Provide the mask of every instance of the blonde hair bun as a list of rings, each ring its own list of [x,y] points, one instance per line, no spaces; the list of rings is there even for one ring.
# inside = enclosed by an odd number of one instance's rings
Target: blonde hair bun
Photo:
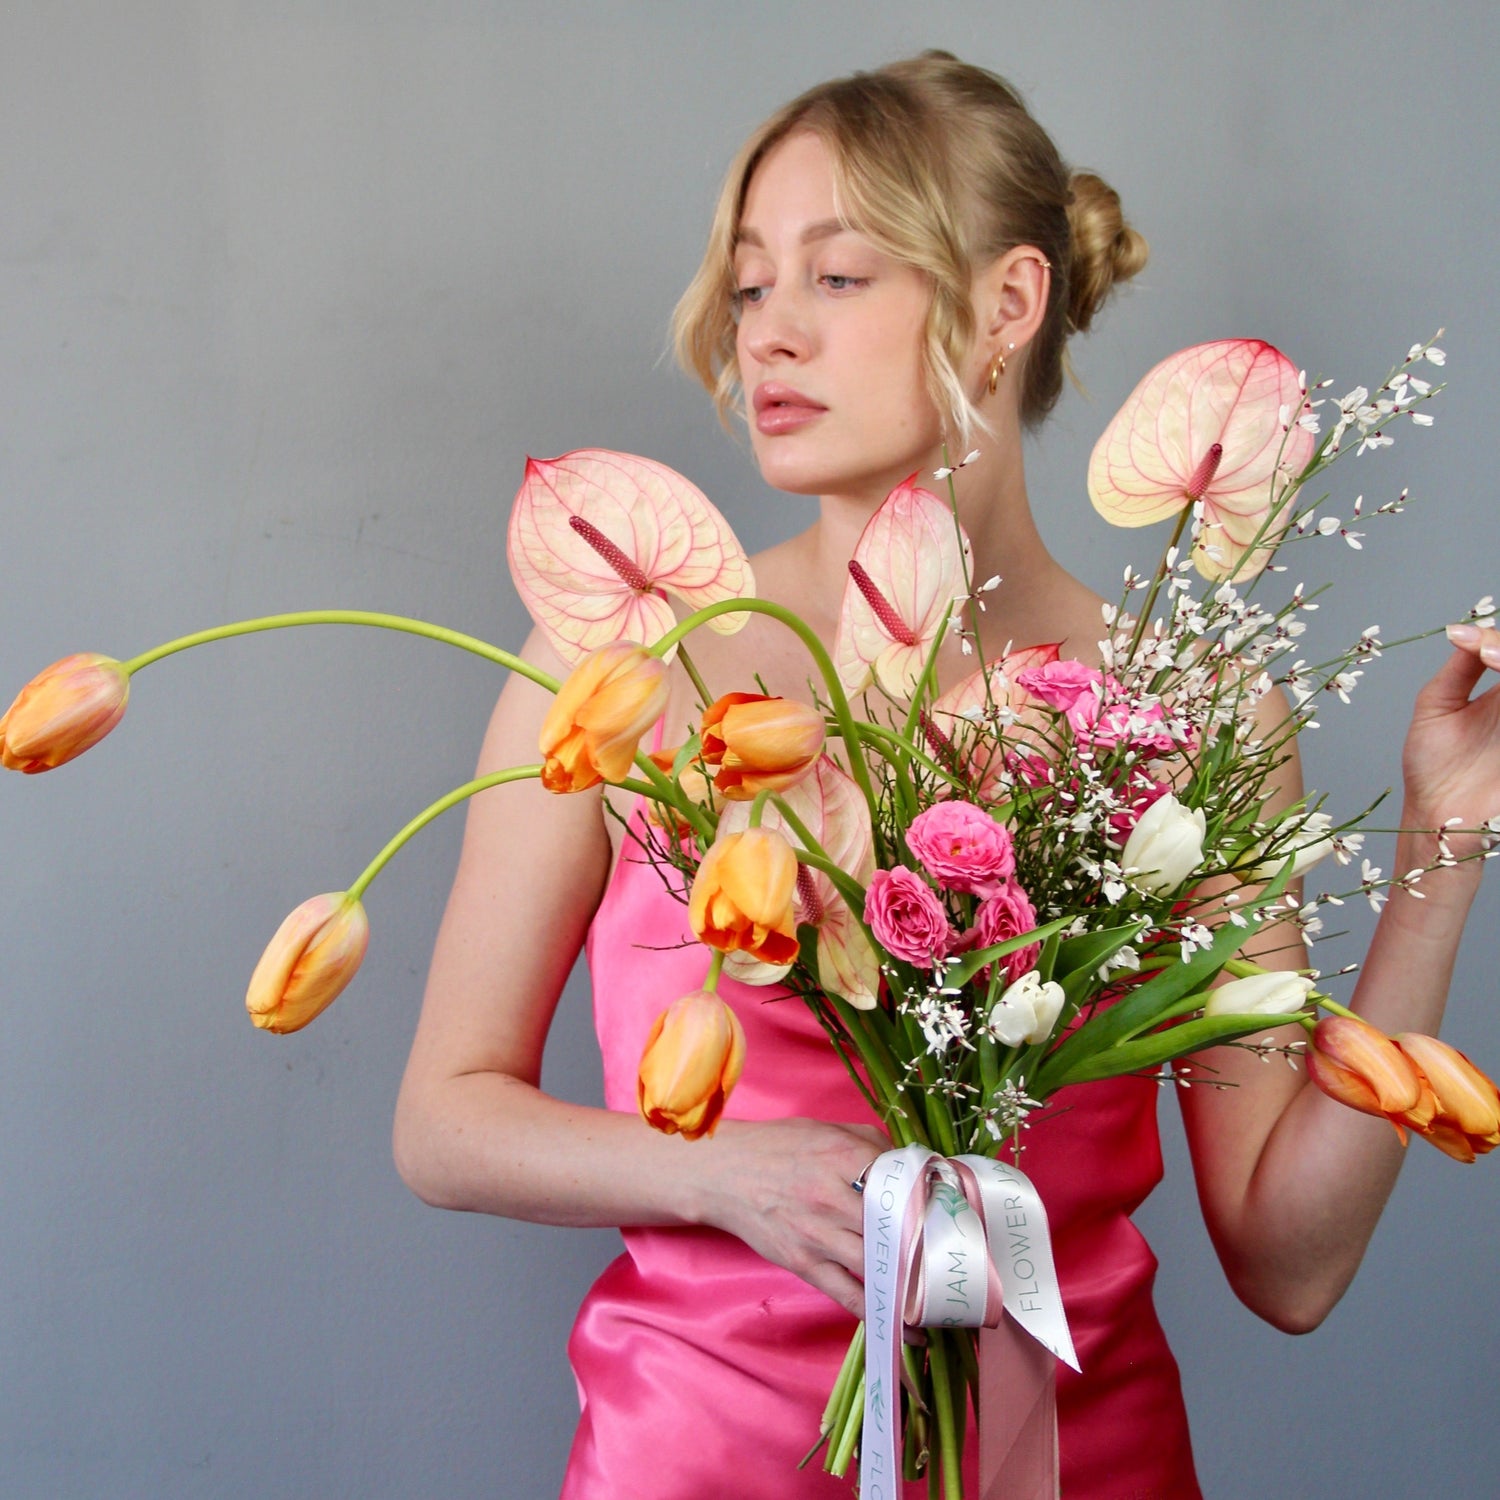
[[[1130,279],[1145,266],[1148,256],[1147,241],[1125,221],[1118,193],[1093,172],[1074,171],[1069,179],[1073,197],[1068,209],[1073,255],[1069,285],[1068,322],[1073,331],[1087,331],[1094,317],[1117,283]]]

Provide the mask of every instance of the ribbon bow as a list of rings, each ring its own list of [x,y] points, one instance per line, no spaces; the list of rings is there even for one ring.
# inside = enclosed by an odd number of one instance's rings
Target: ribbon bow
[[[914,1144],[882,1155],[870,1166],[864,1193],[866,1320],[866,1379],[860,1474],[860,1500],[898,1500],[900,1475],[897,1457],[902,1327],[980,1327],[980,1500],[1054,1500],[1058,1493],[1055,1360],[1079,1368],[1061,1299],[1044,1208],[1037,1190],[1017,1167],[975,1154],[948,1159]]]

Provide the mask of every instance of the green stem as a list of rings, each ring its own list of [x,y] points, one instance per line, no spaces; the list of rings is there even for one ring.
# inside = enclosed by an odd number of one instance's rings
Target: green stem
[[[931,1373],[942,1477],[942,1492],[945,1500],[963,1500],[960,1422],[954,1403],[955,1397],[954,1382],[950,1379],[948,1337],[945,1331],[933,1329],[928,1331],[931,1348],[929,1367]],[[959,1392],[963,1393],[967,1387],[960,1381]]]
[[[735,613],[762,613],[778,620],[799,637],[807,648],[828,690],[840,734],[846,746],[850,772],[865,798],[870,810],[877,851],[877,861],[883,854],[883,841],[879,829],[878,802],[865,761],[862,739],[840,679],[828,652],[815,632],[792,611],[772,601],[751,597],[725,600],[704,607],[680,622],[660,638],[649,648],[654,655],[663,656],[695,629],[720,615]]]
[[[351,900],[359,900],[365,890],[399,849],[424,827],[445,811],[483,790],[514,781],[539,777],[542,767],[538,764],[510,768],[472,780],[456,788],[434,802],[408,822],[381,850],[349,888],[348,895]]]
[[[130,675],[172,654],[196,646],[251,633],[303,625],[342,624],[383,628],[420,636],[456,646],[520,674],[555,694],[561,686],[557,679],[519,657],[472,636],[417,619],[363,610],[326,609],[293,612],[249,619],[196,632],[162,644],[122,664]]]
[[[1176,523],[1162,555],[1162,561],[1159,565],[1137,619],[1135,631],[1131,642],[1128,660],[1133,661],[1141,643],[1152,610],[1159,593],[1166,570],[1166,560],[1169,553],[1177,546],[1194,502],[1188,500],[1178,514]]]
[[[706,709],[715,701],[687,651],[685,644],[678,643],[677,659],[682,665],[698,694],[700,707]]]
[[[721,972],[723,968],[726,956],[724,952],[719,950],[714,950],[711,960],[710,967],[701,988],[708,993],[716,993]]]

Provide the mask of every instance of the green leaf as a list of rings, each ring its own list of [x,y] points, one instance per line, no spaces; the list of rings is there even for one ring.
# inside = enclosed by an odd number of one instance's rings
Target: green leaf
[[[967,983],[980,969],[994,960],[1034,943],[1042,943],[1071,923],[1072,917],[1063,917],[1002,942],[968,953],[955,965],[949,966],[942,971],[942,983],[946,986],[957,987]]]
[[[1266,1030],[1279,1023],[1282,1018],[1262,1016],[1224,1016],[1198,1019],[1132,1040],[1082,1058],[1055,1077],[1048,1075],[1048,1093],[1071,1084],[1093,1081],[1158,1068],[1165,1062],[1232,1040]]]
[[[1060,1076],[1074,1076],[1082,1058],[1114,1048],[1178,1013],[1172,1007],[1192,992],[1205,989],[1234,953],[1262,928],[1251,922],[1242,927],[1225,921],[1208,947],[1197,951],[1190,960],[1173,962],[1078,1027],[1051,1055],[1036,1079],[1038,1087],[1051,1092]],[[1245,913],[1256,912],[1281,897],[1290,867],[1289,863],[1255,902],[1246,904]],[[1131,1069],[1112,1069],[1105,1076]]]

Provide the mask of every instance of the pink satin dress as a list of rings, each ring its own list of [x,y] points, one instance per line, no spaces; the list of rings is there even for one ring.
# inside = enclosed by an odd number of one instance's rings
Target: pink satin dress
[[[817,1439],[819,1419],[855,1324],[822,1293],[720,1231],[689,1228],[624,1229],[625,1252],[605,1270],[582,1304],[568,1345],[582,1410],[562,1489],[563,1500],[849,1500],[853,1481],[825,1475],[817,1459],[799,1473],[796,1463]],[[1128,1217],[1162,1176],[1153,1082],[1131,1078],[1080,1087],[1056,1097],[1054,1111],[1027,1134],[1022,1164],[1047,1203],[1065,1303],[1083,1375],[1060,1366],[1058,1388],[1062,1493],[1067,1500],[1191,1500],[1198,1495],[1178,1374],[1151,1302],[1156,1259]],[[634,1113],[637,1063],[652,1020],[673,998],[701,987],[706,957],[687,929],[685,909],[642,855],[638,808],[587,942],[607,1107]],[[727,1118],[762,1120],[796,1116],[864,1123],[872,1114],[804,1002],[782,990],[753,988],[725,979],[719,989],[741,1017],[748,1042],[745,1070],[726,1111]],[[910,1500],[926,1495],[926,1483],[908,1486]]]

